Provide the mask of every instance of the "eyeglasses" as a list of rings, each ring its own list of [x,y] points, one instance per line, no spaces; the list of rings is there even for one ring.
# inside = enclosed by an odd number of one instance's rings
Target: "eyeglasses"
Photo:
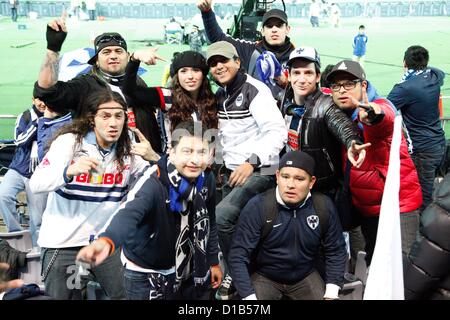
[[[330,89],[331,89],[335,92],[341,91],[340,90],[342,86],[345,90],[350,90],[354,88],[355,88],[357,83],[361,82],[361,80],[350,80],[352,81],[347,81],[343,83],[337,83],[331,84]]]

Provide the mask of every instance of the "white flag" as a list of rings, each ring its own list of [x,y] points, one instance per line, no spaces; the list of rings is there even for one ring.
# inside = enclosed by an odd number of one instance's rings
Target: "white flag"
[[[61,57],[59,65],[58,81],[66,81],[70,80],[74,78],[78,75],[87,73],[91,70],[92,66],[86,62],[94,55],[94,49],[90,48],[82,48],[67,52],[65,52]]]
[[[402,118],[400,114],[395,117],[394,124],[394,129],[391,146],[389,166],[382,201],[379,219],[375,249],[370,267],[363,300],[404,300],[403,268],[402,261],[400,220],[399,198],[400,180],[400,149],[402,130]]]

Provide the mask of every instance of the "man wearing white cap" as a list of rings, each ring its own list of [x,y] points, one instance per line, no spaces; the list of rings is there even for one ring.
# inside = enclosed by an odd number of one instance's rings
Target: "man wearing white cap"
[[[316,50],[311,47],[299,47],[293,51],[287,64],[289,69],[289,85],[283,100],[282,111],[288,126],[288,142],[285,151],[301,150],[311,155],[317,161],[316,174],[317,180],[316,189],[333,197],[339,185],[339,179],[342,175],[341,150],[343,144],[346,148],[350,162],[355,166],[360,166],[365,156],[365,149],[369,144],[363,145],[356,126],[351,121],[344,112],[335,106],[331,96],[323,94],[319,88],[320,74],[320,58]]]

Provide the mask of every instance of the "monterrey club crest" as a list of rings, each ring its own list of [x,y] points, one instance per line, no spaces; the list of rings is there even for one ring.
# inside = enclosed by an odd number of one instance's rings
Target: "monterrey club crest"
[[[309,215],[306,220],[309,227],[313,230],[314,230],[318,227],[319,223],[319,217],[316,215]]]

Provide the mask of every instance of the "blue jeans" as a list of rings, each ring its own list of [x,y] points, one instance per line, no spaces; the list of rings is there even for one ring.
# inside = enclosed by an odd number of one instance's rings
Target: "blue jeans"
[[[129,300],[207,300],[211,298],[210,280],[207,280],[203,285],[194,285],[193,280],[192,279],[184,281],[179,288],[175,287],[175,273],[165,275],[156,272],[146,273],[125,269],[124,274],[124,284],[126,292],[126,298]]]
[[[422,210],[426,208],[432,201],[433,188],[437,170],[441,165],[444,160],[444,156],[446,147],[445,143],[429,150],[414,152],[411,156],[416,168],[418,174],[419,180],[421,186],[423,198]]]
[[[44,193],[36,194],[32,193],[29,187],[29,179],[21,175],[16,171],[12,169],[9,169],[0,184],[0,211],[3,216],[3,219],[9,232],[20,231],[22,228],[19,223],[16,208],[16,196],[20,191],[25,190],[27,198],[27,204],[30,221],[30,229],[33,245],[36,246],[42,219],[42,215],[45,208],[48,194]]]
[[[113,300],[124,299],[125,295],[123,285],[123,268],[120,259],[120,250],[118,250],[101,264],[91,269],[88,276],[78,276],[78,269],[75,263],[76,256],[82,247],[73,247],[71,248],[64,248],[58,249],[58,253],[55,254],[56,249],[50,248],[43,248],[41,252],[42,274],[48,273],[44,281],[46,294],[58,300],[80,300],[84,298],[86,291],[87,283],[91,280],[97,281],[106,293],[109,298]]]
[[[271,188],[275,187],[275,179],[273,175],[262,175],[258,173],[254,173],[243,186],[231,188],[226,184],[223,188],[223,198],[216,208],[216,221],[218,230],[219,244],[226,262],[227,261],[232,239],[239,216],[241,211],[250,199],[259,194]],[[228,182],[229,174],[225,178]]]

